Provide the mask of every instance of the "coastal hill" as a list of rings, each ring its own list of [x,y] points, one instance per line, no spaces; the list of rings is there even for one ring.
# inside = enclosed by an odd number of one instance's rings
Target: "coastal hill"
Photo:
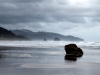
[[[11,33],[13,32],[4,28],[0,27],[0,40],[29,40],[29,39],[21,35],[16,35],[13,33]]]
[[[50,40],[54,40],[54,38],[59,38],[61,42],[62,41],[84,41],[84,40],[78,37],[76,37],[69,35],[67,36],[56,33],[46,32],[34,32],[30,30],[24,29],[20,29],[22,30],[12,30],[13,33],[17,35],[21,35],[28,38],[32,40],[45,40],[43,39]]]

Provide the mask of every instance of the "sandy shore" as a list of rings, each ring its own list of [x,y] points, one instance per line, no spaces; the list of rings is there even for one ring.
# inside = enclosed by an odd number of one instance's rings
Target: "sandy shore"
[[[41,65],[37,64],[38,65],[34,64],[30,63],[32,64],[26,64],[22,65],[18,68],[19,67],[15,68],[5,68],[7,69],[0,68],[0,75],[100,75],[100,65],[98,64],[88,64],[74,65],[65,65],[67,66],[62,65],[58,64],[60,65],[55,65],[51,64],[53,65],[47,64],[42,65],[44,64]]]
[[[71,64],[65,64],[67,65],[59,64],[36,64],[32,63],[28,63],[26,64],[22,64],[20,68],[45,68],[43,69],[48,68],[52,68],[56,69],[59,68],[61,69],[66,68],[64,69],[73,68],[90,68],[95,67],[93,68],[100,67],[100,64],[96,63],[85,63]]]
[[[98,49],[97,51],[93,50],[84,50],[84,54],[82,58],[78,59],[75,61],[70,61],[64,60],[65,53],[62,47],[61,49],[59,48],[43,48],[27,47],[20,47],[4,46],[0,46],[0,48],[2,55],[6,56],[5,57],[1,57],[0,60],[0,75],[100,75],[100,64],[98,60],[99,60],[100,51]],[[99,63],[97,63],[93,61],[97,61]]]

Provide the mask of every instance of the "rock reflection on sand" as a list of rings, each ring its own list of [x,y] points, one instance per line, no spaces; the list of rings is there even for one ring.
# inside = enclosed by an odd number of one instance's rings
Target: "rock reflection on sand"
[[[83,55],[79,57],[77,57],[73,55],[65,55],[64,59],[65,57],[65,60],[70,61],[77,61],[77,59],[82,57]]]

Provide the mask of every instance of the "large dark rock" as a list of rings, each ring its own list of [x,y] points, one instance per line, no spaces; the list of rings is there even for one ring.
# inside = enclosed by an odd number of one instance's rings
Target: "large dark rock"
[[[67,55],[70,55],[76,57],[81,57],[83,54],[83,52],[79,47],[78,48],[76,44],[68,44],[70,45],[65,45],[65,51]]]

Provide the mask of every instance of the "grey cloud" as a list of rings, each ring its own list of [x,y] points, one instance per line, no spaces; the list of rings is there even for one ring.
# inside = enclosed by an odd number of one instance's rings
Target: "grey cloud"
[[[0,0],[0,3],[5,3],[3,2],[8,3],[23,3],[36,2],[42,2],[44,0]]]
[[[23,27],[22,28],[26,27],[30,29],[33,28],[37,28],[33,30],[49,30],[47,31],[52,30],[50,31],[54,30],[54,31],[58,29],[63,31],[63,29],[69,29],[79,26],[79,25],[82,26],[82,25],[86,27],[92,27],[93,25],[92,23],[98,21],[96,22],[100,22],[99,19],[100,13],[99,8],[99,4],[98,6],[90,4],[89,6],[83,6],[73,5],[71,6],[68,1],[69,0],[0,0],[0,22],[1,26],[3,26],[7,27],[7,25],[10,26],[17,28]],[[63,22],[59,25],[58,24],[59,22]],[[44,23],[44,26],[43,26],[40,24]],[[87,19],[85,18],[83,17],[87,17]],[[99,16],[98,17],[98,18],[95,17]],[[91,19],[89,18],[90,16],[91,18]]]
[[[69,17],[68,21],[70,22],[77,23],[85,23],[86,22],[84,18],[85,17]]]
[[[87,0],[90,2],[88,3],[95,4],[97,4],[95,5],[100,4],[100,0]]]
[[[95,22],[100,22],[100,17],[93,17],[92,21]]]
[[[33,29],[35,30],[43,28],[45,26],[40,25],[43,24],[41,22],[39,23],[29,22],[31,23],[25,23],[13,24],[14,25],[10,24],[0,24],[0,27],[3,27],[7,29]],[[33,31],[34,30],[32,30],[32,31]]]
[[[83,20],[85,19],[81,17],[84,16],[84,15],[88,16],[89,15],[85,12],[88,12],[92,10],[88,10],[86,7],[86,11],[84,7],[84,9],[79,8],[69,7],[66,8],[65,6],[61,5],[59,5],[59,2],[54,4],[51,2],[52,3],[48,3],[48,1],[46,2],[42,2],[42,4],[38,2],[39,3],[16,3],[18,4],[14,3],[8,3],[0,4],[1,8],[0,6],[0,18],[1,16],[0,23],[4,24],[2,23],[7,24],[7,23],[10,24],[18,23],[31,22],[54,22],[63,21],[67,21],[76,23],[80,22],[78,23],[82,23],[86,22]],[[77,17],[78,16],[81,18],[76,18],[78,19],[74,18]],[[76,17],[71,18],[69,18],[73,16],[74,16]],[[87,14],[84,14],[85,13]]]
[[[83,38],[88,39],[90,39],[90,37],[94,39],[95,38],[94,36],[98,37],[99,38],[100,26],[100,4],[99,6],[100,2],[99,0],[83,0],[89,3],[81,3],[84,5],[79,4],[79,1],[77,5],[72,4],[72,6],[69,1],[71,0],[0,0],[0,26],[9,29],[29,29],[33,31],[43,31],[54,32],[63,34],[68,35],[72,35]]]

